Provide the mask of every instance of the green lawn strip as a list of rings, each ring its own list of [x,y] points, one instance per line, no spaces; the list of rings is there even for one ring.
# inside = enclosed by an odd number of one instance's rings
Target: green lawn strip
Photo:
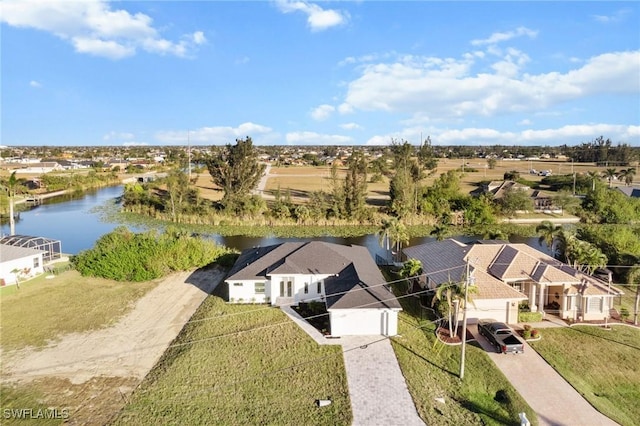
[[[458,377],[460,361],[460,346],[447,346],[436,340],[434,333],[435,326],[427,321],[420,321],[402,312],[399,327],[400,336],[393,338],[393,346],[408,387],[421,418],[429,425],[462,424],[520,424],[518,414],[525,411],[532,424],[537,424],[537,418],[534,412],[511,385],[506,378],[497,368],[483,350],[471,344],[467,345],[465,376],[462,382]],[[437,401],[436,398],[444,398],[444,403]]]
[[[637,366],[640,353],[640,330],[622,326],[614,326],[610,331],[598,327],[576,326],[571,328],[545,329],[543,339],[530,345],[551,365],[580,393],[600,412],[622,425],[635,425],[640,417],[640,407],[637,403],[640,399],[640,371]]]
[[[0,320],[2,327],[1,345],[3,350],[12,350],[29,346],[42,347],[52,340],[66,333],[79,332],[105,327],[115,322],[133,307],[134,303],[148,291],[157,285],[157,281],[141,283],[116,282],[97,278],[83,277],[76,271],[67,271],[48,280],[45,274],[21,284],[19,289],[15,286],[3,288],[0,294]]]
[[[116,424],[204,424],[252,424],[295,425],[324,424],[331,425],[350,424],[352,418],[345,370],[340,346],[319,346],[278,309],[259,305],[229,305],[217,296],[210,296],[203,303],[195,315],[133,395],[116,420]],[[329,398],[333,401],[328,407],[316,407],[315,400]]]

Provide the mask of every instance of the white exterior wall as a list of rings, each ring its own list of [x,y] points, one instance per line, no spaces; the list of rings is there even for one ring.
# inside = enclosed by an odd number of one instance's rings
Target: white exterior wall
[[[325,292],[323,280],[331,275],[327,274],[315,275],[310,274],[308,275],[293,274],[289,275],[271,275],[271,284],[269,294],[271,298],[271,303],[275,303],[276,298],[280,297],[280,282],[285,281],[285,294],[286,292],[286,281],[292,281],[292,296],[294,300],[293,302],[296,306],[299,302],[310,301],[320,301],[325,294]],[[317,292],[317,283],[322,281],[321,291]],[[308,293],[304,294],[305,283],[308,283]]]
[[[392,336],[397,335],[398,315],[398,310],[386,309],[329,309],[331,329],[331,336],[364,335],[383,335]]]
[[[227,281],[229,293],[229,302],[236,303],[265,303],[265,297],[268,296],[268,291],[269,283],[264,281],[257,281],[260,282],[265,282],[265,294],[257,294],[255,291],[255,285],[256,281],[250,280],[235,280],[231,281]],[[242,285],[235,285],[240,284]]]
[[[467,323],[472,324],[477,323],[479,319],[494,319],[501,322],[510,323],[517,323],[518,300],[502,299],[482,299],[480,300],[474,300],[473,303],[469,302],[467,312]],[[462,311],[459,319],[462,320]],[[516,304],[512,308],[511,303]],[[514,308],[515,310],[515,317],[514,314]]]
[[[27,257],[12,260],[0,263],[0,278],[4,279],[6,285],[12,285],[16,284],[16,278],[22,281],[43,273],[43,256],[41,252]],[[29,273],[25,274],[17,274],[11,271],[17,269],[22,270],[29,270]],[[37,259],[38,267],[34,267],[34,259]]]

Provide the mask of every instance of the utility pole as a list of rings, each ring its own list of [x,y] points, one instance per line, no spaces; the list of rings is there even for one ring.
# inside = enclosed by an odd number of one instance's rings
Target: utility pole
[[[464,377],[465,366],[466,344],[467,313],[468,291],[468,287],[470,279],[470,267],[468,259],[466,262],[466,273],[464,285],[464,300],[462,332],[461,359],[459,376],[462,381]]]
[[[190,132],[188,129],[188,181],[191,182],[191,155],[190,136]]]

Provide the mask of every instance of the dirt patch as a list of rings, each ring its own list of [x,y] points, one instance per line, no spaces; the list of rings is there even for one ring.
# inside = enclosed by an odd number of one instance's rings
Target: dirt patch
[[[155,364],[201,303],[223,279],[225,272],[217,267],[189,272],[176,273],[168,277],[138,301],[132,311],[111,327],[86,333],[75,333],[64,336],[59,341],[40,350],[30,348],[3,353],[2,384],[13,387],[26,384],[43,392],[47,401],[72,408],[71,417],[83,424],[105,424],[95,420],[118,411],[128,396]]]

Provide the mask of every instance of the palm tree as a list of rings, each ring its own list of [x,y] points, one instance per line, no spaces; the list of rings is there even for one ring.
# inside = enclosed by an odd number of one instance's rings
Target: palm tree
[[[600,177],[600,174],[596,171],[589,171],[591,172],[587,172],[587,176],[591,179],[592,185],[592,191],[595,191],[596,183],[597,179],[601,178]]]
[[[431,230],[430,235],[436,238],[437,241],[440,241],[445,240],[444,239],[447,234],[449,230],[449,226],[443,223],[440,223],[435,225],[433,229]]]
[[[616,178],[617,174],[617,170],[614,168],[607,168],[604,173],[604,175],[607,179],[609,183],[609,187],[611,188],[613,179]]]
[[[560,225],[555,225],[551,222],[547,220],[543,220],[536,228],[536,233],[540,234],[538,241],[542,246],[543,242],[551,251],[555,255],[557,254],[556,250],[557,248],[555,244],[559,236],[559,234],[563,229]]]
[[[630,286],[636,285],[636,292],[634,304],[634,325],[638,326],[638,318],[640,306],[640,264],[632,267],[628,275],[627,282]]]
[[[407,244],[409,241],[409,235],[405,225],[395,217],[392,217],[387,220],[383,220],[382,225],[378,233],[380,245],[388,251],[391,251],[392,259],[396,260],[400,258],[400,251],[403,244]],[[395,248],[395,259],[394,259],[393,254],[392,247]]]
[[[446,303],[444,313],[448,318],[449,336],[456,336],[459,324],[459,312],[465,308],[465,281],[463,280],[456,282],[451,280],[438,286],[434,297],[432,301],[432,307],[438,301]],[[468,294],[473,294],[477,293],[477,286],[469,284],[467,291]],[[472,304],[474,304],[473,300],[469,299]]]
[[[416,259],[410,259],[404,262],[402,269],[400,271],[400,276],[408,280],[413,284],[418,280],[419,275],[421,275],[423,271],[421,261]],[[413,285],[408,286],[408,291],[411,291]]]
[[[632,167],[630,167],[630,168],[622,170],[620,173],[620,178],[624,178],[624,183],[628,186],[632,185],[634,178],[635,173],[636,175],[636,169]]]
[[[16,192],[16,188],[18,181],[15,170],[10,176],[7,182],[8,188],[9,205],[10,225],[10,235],[15,235],[15,228],[14,207],[14,199]]]

